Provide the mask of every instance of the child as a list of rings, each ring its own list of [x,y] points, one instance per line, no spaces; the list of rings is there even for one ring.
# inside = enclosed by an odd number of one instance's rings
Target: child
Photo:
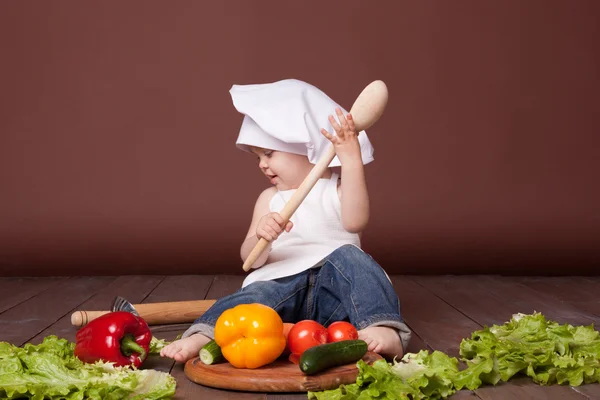
[[[220,299],[187,330],[180,339],[162,349],[161,355],[183,363],[197,355],[201,347],[213,337],[216,321],[222,312],[239,304],[258,302],[274,308],[286,323],[312,318],[325,326],[337,320],[348,320],[359,329],[359,338],[367,341],[368,349],[389,358],[401,358],[412,333],[401,318],[399,300],[387,275],[374,259],[360,249],[360,234],[369,221],[369,202],[363,164],[372,160],[372,149],[364,132],[357,133],[351,115],[344,116],[341,108],[317,88],[297,80],[285,80],[265,85],[234,86],[231,91],[236,108],[245,115],[237,145],[255,155],[260,169],[273,186],[263,191],[257,199],[248,233],[241,247],[241,256],[244,261],[261,237],[269,241],[269,246],[252,266],[255,270],[246,278],[240,291]],[[337,156],[330,166],[341,165],[341,177],[330,168],[322,176],[286,224],[278,213],[311,170],[319,155],[327,143],[333,143]],[[320,129],[321,138],[311,136],[317,123],[325,124],[324,115],[335,109],[339,122],[331,115],[326,116],[331,130]]]

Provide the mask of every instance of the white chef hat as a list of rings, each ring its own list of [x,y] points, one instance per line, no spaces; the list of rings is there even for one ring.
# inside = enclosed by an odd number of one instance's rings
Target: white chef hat
[[[329,114],[337,118],[335,110],[339,106],[346,115],[346,110],[335,102],[319,89],[305,82],[294,79],[286,79],[274,83],[243,85],[233,85],[230,91],[235,108],[245,116],[236,142],[237,148],[250,152],[249,146],[252,146],[306,155],[311,163],[316,164],[331,142],[321,134],[320,129],[325,128],[330,134],[336,134],[328,119]],[[363,164],[373,161],[373,148],[365,131],[361,131],[358,136]],[[328,166],[332,167],[341,165],[337,155]]]

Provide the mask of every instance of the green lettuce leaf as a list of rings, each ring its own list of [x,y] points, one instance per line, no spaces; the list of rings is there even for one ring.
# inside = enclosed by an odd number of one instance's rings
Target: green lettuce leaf
[[[0,398],[5,399],[28,398],[37,400],[48,399],[86,399],[99,400],[142,399],[155,400],[169,398],[175,394],[176,381],[168,374],[153,370],[139,370],[127,367],[116,367],[111,363],[98,362],[93,364],[84,363],[74,356],[73,352],[75,344],[64,339],[60,339],[55,336],[47,336],[40,345],[27,344],[22,347],[17,347],[5,342],[0,342]]]
[[[577,386],[586,383],[598,382],[600,371],[600,333],[592,326],[576,326],[549,321],[539,312],[530,315],[515,314],[510,321],[500,326],[496,325],[473,333],[470,339],[463,339],[460,346],[460,355],[465,359],[475,362],[496,358],[501,380],[506,381],[518,373],[526,374],[539,384],[547,385],[559,383]]]
[[[458,360],[439,351],[434,351],[433,353],[423,350],[416,354],[410,353],[406,354],[400,362],[394,362],[392,369],[395,375],[404,381],[409,385],[422,393],[429,398],[442,398],[447,397],[455,392],[453,381],[455,375],[459,372],[458,367]]]
[[[417,353],[407,353],[400,362],[387,363],[384,359],[377,361],[370,366],[361,361],[357,363],[359,373],[355,384],[343,385],[336,389],[309,393],[309,398],[323,400],[388,399],[443,399],[462,389],[474,390],[486,384],[494,385],[501,381],[507,381],[517,374],[523,374],[532,378],[534,382],[545,385],[556,384],[567,384],[573,386],[590,383],[600,382],[600,333],[592,326],[575,326],[548,321],[540,312],[529,315],[517,313],[504,325],[495,325],[473,332],[470,339],[463,339],[460,345],[460,356],[466,367],[461,370],[457,359],[438,351],[430,352],[424,350]]]
[[[149,354],[159,354],[161,349],[170,343],[171,342],[168,342],[164,339],[159,339],[153,336],[150,343],[149,350]]]
[[[422,393],[418,390],[405,383],[392,372],[392,366],[384,360],[379,360],[370,365],[366,364],[363,360],[358,360],[357,365],[359,371],[357,380],[355,384],[347,385],[343,385],[336,389],[319,392],[308,392],[308,399],[329,400],[357,400],[380,399],[400,400],[415,399],[420,399],[424,398]]]
[[[489,358],[479,358],[474,361],[467,363],[467,368],[464,369],[455,374],[452,378],[454,386],[458,391],[464,388],[471,390],[475,390],[484,383],[490,384],[494,385],[499,382],[501,378],[501,374],[498,367],[498,362],[497,358],[493,356]]]

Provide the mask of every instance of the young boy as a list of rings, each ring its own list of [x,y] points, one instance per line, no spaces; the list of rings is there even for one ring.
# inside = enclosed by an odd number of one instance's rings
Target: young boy
[[[257,199],[248,233],[241,247],[241,256],[244,261],[261,237],[269,241],[269,245],[252,267],[254,271],[245,279],[241,289],[235,293],[220,299],[186,331],[180,339],[162,349],[161,355],[182,362],[197,356],[200,348],[214,336],[214,325],[222,312],[239,304],[258,302],[274,308],[285,322],[297,322],[304,319],[313,319],[326,326],[337,320],[348,320],[359,329],[359,338],[366,341],[370,350],[389,358],[402,357],[411,333],[401,317],[399,300],[387,275],[374,259],[360,249],[360,235],[369,221],[369,201],[363,164],[372,160],[372,149],[365,134],[356,132],[351,114],[344,115],[341,108],[317,88],[297,80],[285,80],[265,85],[234,86],[231,92],[236,108],[245,115],[236,145],[256,155],[259,168],[273,186],[263,191]],[[315,185],[289,221],[285,224],[279,213],[312,168],[324,146],[331,142],[336,149],[336,158],[331,166],[341,165],[341,176],[330,168]],[[328,120],[331,130],[320,129],[321,138],[311,137],[317,123],[325,126]],[[335,110],[338,121],[331,115],[323,116]]]

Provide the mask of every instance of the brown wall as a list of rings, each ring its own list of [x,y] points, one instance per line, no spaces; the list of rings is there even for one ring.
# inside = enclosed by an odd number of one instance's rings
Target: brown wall
[[[391,97],[384,117],[369,131],[377,159],[366,168],[372,199],[372,217],[363,245],[390,273],[516,273],[563,274],[594,273],[600,262],[600,162],[599,3],[594,1],[416,2],[226,0],[163,2],[1,2],[0,7],[0,275],[34,275],[156,273],[242,273],[238,250],[248,225],[256,196],[266,185],[251,157],[233,146],[242,119],[232,106],[228,91],[232,84],[261,83],[292,77],[314,83],[347,108],[370,80],[383,79],[388,85]]]

